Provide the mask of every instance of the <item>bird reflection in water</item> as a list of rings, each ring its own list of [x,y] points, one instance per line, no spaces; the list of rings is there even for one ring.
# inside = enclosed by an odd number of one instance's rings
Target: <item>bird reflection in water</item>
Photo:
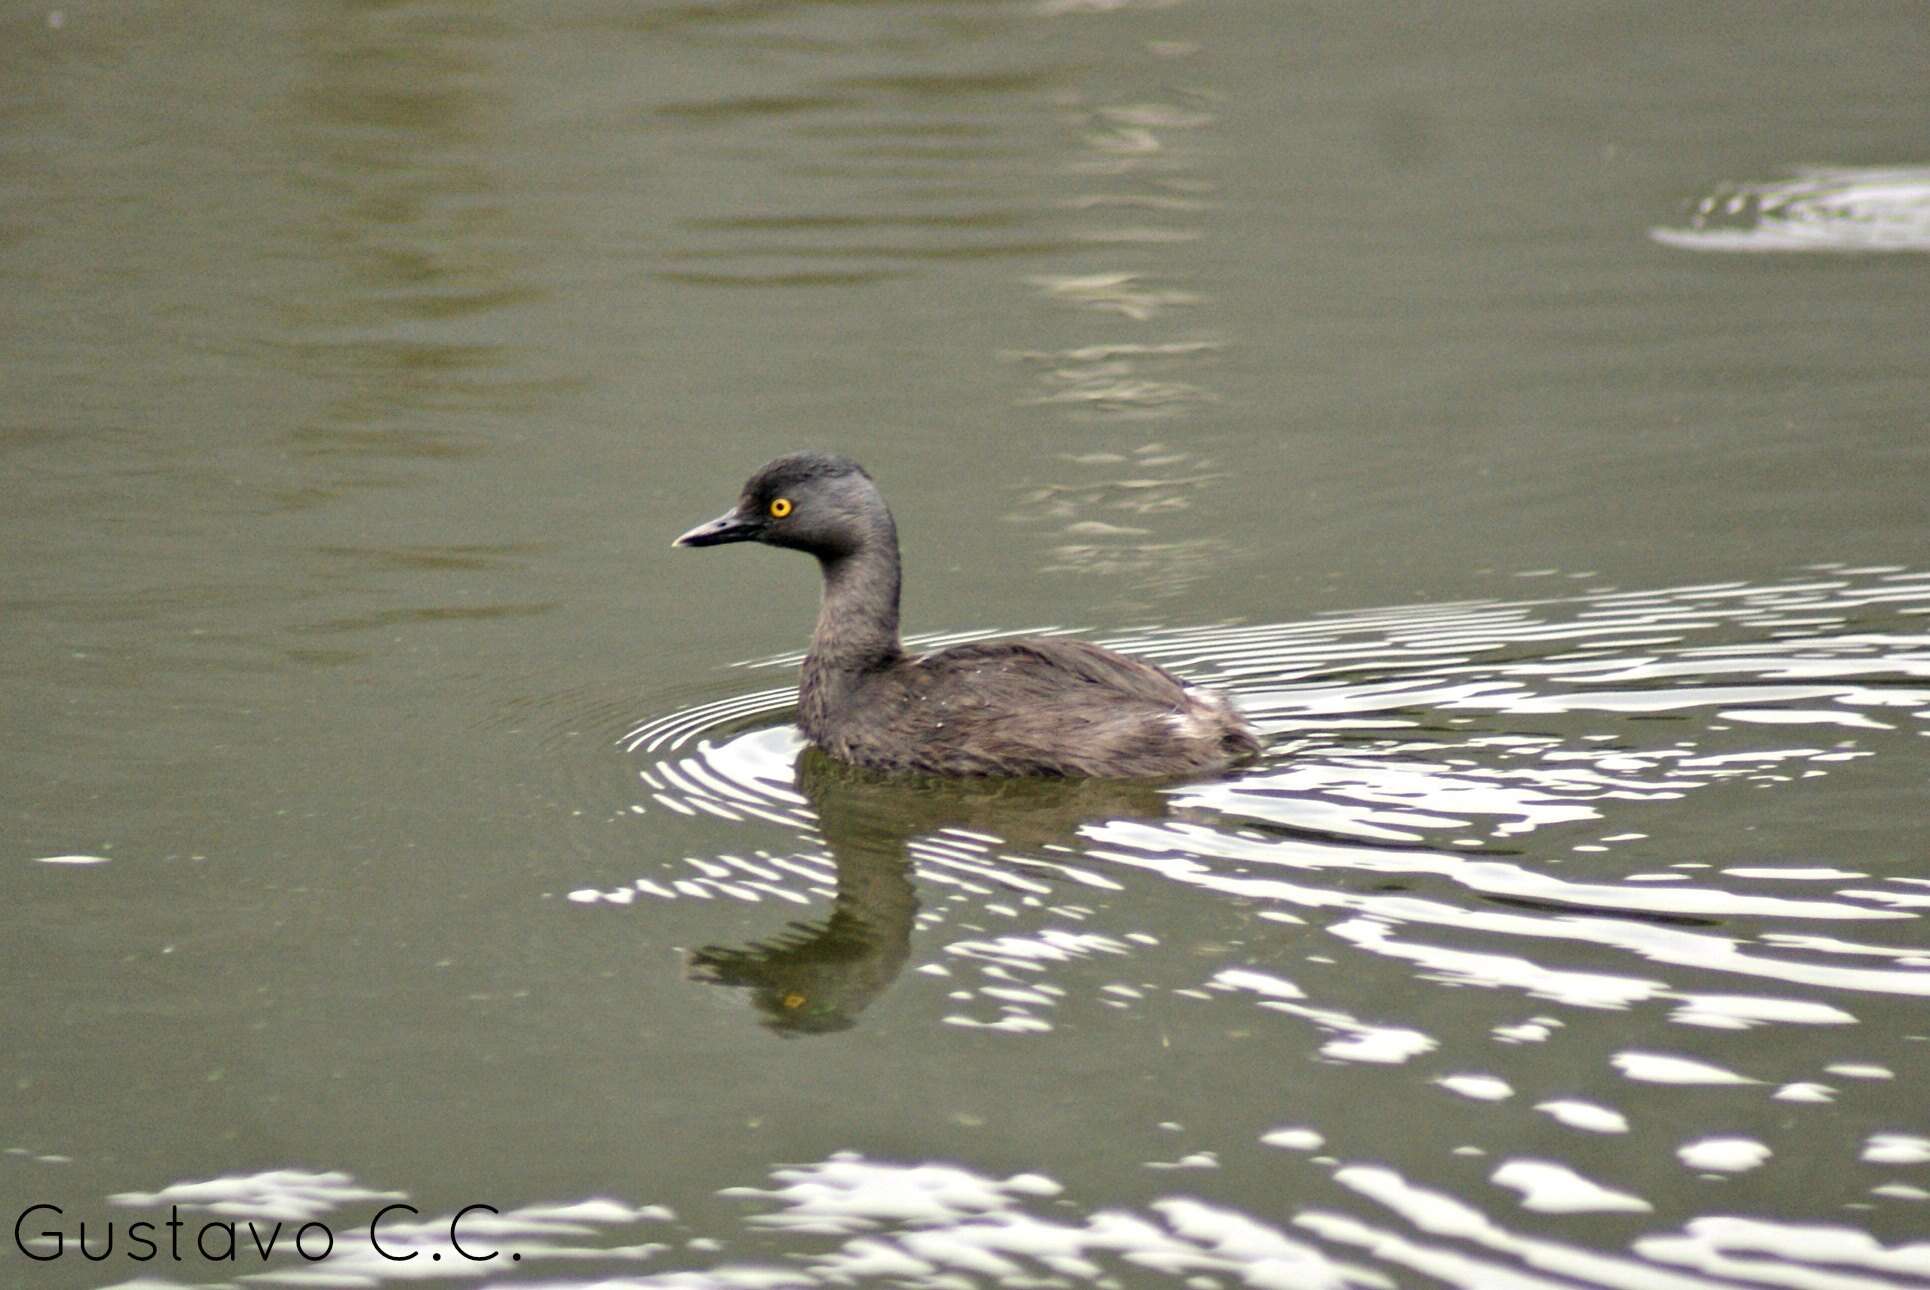
[[[950,780],[882,774],[843,765],[813,747],[798,761],[796,785],[809,801],[836,867],[837,891],[828,919],[794,923],[778,934],[740,947],[708,946],[690,953],[689,969],[692,979],[746,990],[764,1025],[785,1036],[833,1033],[854,1026],[859,1015],[887,990],[908,961],[919,906],[910,851],[912,841],[945,828],[960,828],[997,837],[1014,853],[1071,841],[1084,823],[1110,819],[1158,819],[1168,814],[1167,800],[1157,784],[1098,780]]]

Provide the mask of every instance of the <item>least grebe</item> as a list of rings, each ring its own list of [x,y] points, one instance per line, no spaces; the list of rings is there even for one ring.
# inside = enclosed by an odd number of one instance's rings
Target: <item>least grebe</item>
[[[905,655],[899,637],[900,557],[894,521],[870,475],[847,457],[806,451],[777,458],[751,476],[733,510],[678,537],[673,545],[695,547],[750,540],[804,551],[818,558],[824,579],[822,603],[800,682],[799,725],[806,738],[840,761],[866,768],[954,776],[1072,776],[1114,778],[1167,778],[1221,770],[1260,752],[1259,739],[1222,694],[1188,685],[1161,668],[1079,640],[1060,638],[1005,639],[962,644],[916,656]]]

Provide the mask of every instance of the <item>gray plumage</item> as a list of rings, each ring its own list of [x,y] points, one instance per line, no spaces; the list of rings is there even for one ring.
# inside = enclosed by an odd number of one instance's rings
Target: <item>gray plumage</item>
[[[847,457],[799,452],[772,461],[750,477],[734,510],[677,538],[680,547],[752,541],[807,551],[821,562],[824,596],[800,681],[799,725],[806,738],[839,760],[870,769],[954,776],[1076,776],[1106,778],[1166,778],[1218,771],[1259,753],[1260,740],[1222,694],[1188,685],[1163,669],[1083,641],[1055,637],[965,643],[917,656],[905,655],[899,637],[900,558],[894,522],[871,477]]]

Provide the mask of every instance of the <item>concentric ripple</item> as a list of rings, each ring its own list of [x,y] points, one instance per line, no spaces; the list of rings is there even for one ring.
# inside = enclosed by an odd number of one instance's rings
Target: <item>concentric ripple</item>
[[[1489,986],[1578,1006],[1625,1008],[1644,1000],[1676,1000],[1678,1019],[1713,1028],[1808,1022],[1817,1013],[1796,1003],[1709,1004],[1648,975],[1666,965],[1716,973],[1730,981],[1914,996],[1930,994],[1920,945],[1863,945],[1848,962],[1833,929],[1855,925],[1877,940],[1916,928],[1930,885],[1911,875],[1798,863],[1770,853],[1720,867],[1693,857],[1655,858],[1675,805],[1693,796],[1824,778],[1930,732],[1930,576],[1897,569],[1822,568],[1777,584],[1730,583],[1509,602],[1475,602],[1336,615],[1301,623],[1137,632],[1105,642],[1232,692],[1274,743],[1264,762],[1225,779],[1155,790],[1088,788],[1015,805],[1015,788],[869,789],[923,889],[951,893],[916,916],[929,929],[961,900],[975,918],[1042,924],[1027,931],[954,940],[942,953],[1005,977],[1057,961],[1132,950],[1123,935],[1043,923],[1090,921],[1082,896],[1118,892],[1133,874],[1264,907],[1274,921],[1318,920],[1349,952],[1389,959],[1431,979]],[[682,710],[637,726],[622,745],[640,758],[638,815],[655,808],[758,828],[738,845],[670,862],[627,887],[572,891],[580,904],[690,898],[819,905],[839,899],[839,839],[822,826],[823,792],[801,781],[797,733],[778,721],[795,694],[773,687]],[[1055,992],[1031,987],[996,995],[991,1013],[952,1010],[949,1022],[1045,1034]],[[1588,971],[1521,958],[1527,947],[1561,958],[1587,949]],[[1749,941],[1718,930],[1741,918],[1761,927]],[[1431,929],[1455,935],[1454,947],[1417,943]],[[756,672],[793,666],[790,656],[745,665]],[[1559,829],[1556,845],[1529,839]]]
[[[934,1106],[924,1160],[838,1148],[736,1179],[716,1194],[563,1198],[463,1220],[475,1242],[520,1252],[522,1273],[554,1286],[1173,1286],[1522,1288],[1892,1290],[1930,1285],[1930,1142],[1922,1059],[1930,1040],[1930,878],[1920,860],[1856,846],[1858,811],[1920,807],[1930,725],[1930,573],[1826,566],[1786,580],[1391,609],[1293,623],[1129,632],[1109,643],[1232,691],[1272,738],[1262,762],[1221,780],[1164,786],[896,781],[852,772],[800,747],[784,687],[760,686],[641,723],[621,742],[637,773],[636,828],[663,810],[713,847],[659,864],[622,887],[575,890],[581,918],[731,915],[760,940],[690,952],[693,978],[748,993],[763,1024],[795,1037],[879,1024],[866,1009],[896,992],[891,1024],[987,1081],[983,1110]],[[384,1250],[355,1234],[402,1195],[339,1173],[283,1172],[172,1183],[107,1199],[122,1217],[171,1205],[199,1220],[331,1218],[344,1237],[327,1271],[371,1286],[416,1275],[395,1253],[435,1249],[454,1216],[383,1221]],[[1050,1104],[1086,1125],[1105,1164],[1064,1153],[1022,1170],[972,1162],[977,1133],[1030,1143],[1039,1044],[1091,1086]],[[795,665],[788,657],[743,665],[757,676]]]
[[[1894,570],[1836,570],[1771,585],[1724,584],[1507,602],[1478,602],[1339,614],[1299,623],[1148,631],[1104,638],[1103,643],[1229,691],[1275,744],[1264,764],[1225,780],[1168,789],[1169,801],[1215,817],[1181,827],[1196,858],[1203,836],[1247,844],[1289,832],[1305,846],[1355,843],[1447,847],[1464,884],[1483,885],[1458,848],[1492,849],[1547,826],[1596,823],[1634,803],[1663,803],[1727,782],[1767,785],[1820,776],[1876,753],[1866,744],[1876,736],[1921,733],[1930,695],[1930,575]],[[685,708],[638,724],[620,743],[644,760],[638,774],[650,800],[672,811],[809,828],[811,817],[793,783],[801,740],[779,720],[795,703],[795,689],[777,686]],[[1613,904],[1700,916],[1752,907],[1656,890],[1621,895]],[[1803,917],[1885,917],[1861,905],[1805,901]],[[1603,853],[1641,836],[1612,834],[1576,844],[1578,854]],[[915,638],[917,649],[999,634],[980,632]],[[754,672],[794,668],[797,654],[741,664]]]
[[[1821,565],[1785,579],[1384,609],[1289,623],[1133,631],[1105,642],[1231,692],[1271,741],[1263,761],[1222,779],[1164,786],[909,783],[856,775],[806,751],[785,719],[792,692],[766,687],[642,723],[622,742],[638,773],[640,829],[658,809],[716,822],[715,849],[662,862],[627,886],[573,891],[586,916],[637,916],[653,902],[776,904],[784,930],[749,944],[693,951],[692,976],[749,992],[763,1023],[786,1035],[849,1029],[888,991],[935,1028],[990,1044],[1078,1044],[1109,1016],[1153,1024],[1181,1048],[1249,1034],[1263,1087],[1289,1069],[1278,1119],[1194,1136],[1175,1085],[1172,1140],[1146,1152],[1147,1178],[1188,1179],[1125,1207],[1081,1212],[1076,1179],[937,1175],[935,1166],[834,1156],[741,1191],[755,1206],[725,1268],[655,1270],[620,1284],[762,1284],[779,1259],[797,1285],[890,1276],[906,1285],[985,1284],[1014,1275],[1053,1285],[1213,1277],[1248,1285],[1510,1285],[1889,1287],[1930,1281],[1917,1231],[1930,1195],[1922,1070],[1930,990],[1930,878],[1919,858],[1862,848],[1857,813],[1920,807],[1930,727],[1930,572]],[[1284,1169],[1301,1196],[1284,1221],[1244,1212],[1254,1195],[1277,1193]],[[1337,1115],[1364,1098],[1413,1109],[1395,1117]],[[1418,1147],[1435,1121],[1455,1125],[1452,1154]],[[965,1205],[903,1209],[927,1184]],[[791,1241],[804,1233],[850,1233],[835,1250]],[[1722,1180],[1731,1191],[1702,1205],[1694,1180]],[[829,1203],[863,1216],[844,1226],[816,1211]],[[795,665],[783,657],[742,665],[758,675]],[[1612,1226],[1573,1240],[1575,1215]],[[1736,1207],[1788,1221],[1727,1218]],[[1227,932],[1201,940],[1202,916]]]

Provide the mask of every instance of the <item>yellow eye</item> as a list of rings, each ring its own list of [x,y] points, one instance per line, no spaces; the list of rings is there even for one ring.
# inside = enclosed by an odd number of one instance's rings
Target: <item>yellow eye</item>
[[[793,503],[787,498],[780,497],[771,501],[768,508],[770,515],[775,518],[781,519],[789,515],[793,509]]]
[[[784,1008],[794,1010],[803,1006],[808,1000],[804,994],[792,993],[783,997],[782,1002]]]

